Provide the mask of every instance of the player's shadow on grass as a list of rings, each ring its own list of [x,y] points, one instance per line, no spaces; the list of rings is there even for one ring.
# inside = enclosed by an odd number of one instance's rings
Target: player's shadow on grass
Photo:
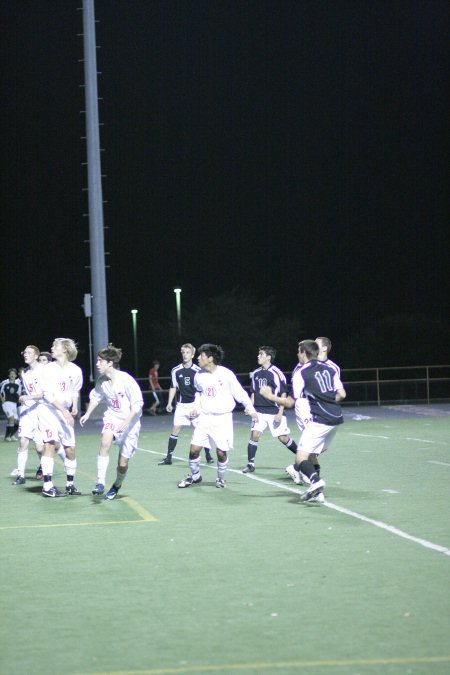
[[[31,486],[26,486],[24,489],[29,493],[35,494],[40,493],[42,492],[43,486],[42,482],[39,484],[38,484]]]

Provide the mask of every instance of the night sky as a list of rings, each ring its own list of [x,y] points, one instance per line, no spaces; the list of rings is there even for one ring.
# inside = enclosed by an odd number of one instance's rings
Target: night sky
[[[328,335],[338,344],[387,315],[417,315],[449,321],[449,233],[448,188],[449,132],[448,31],[450,13],[448,1],[246,0],[96,0],[101,136],[106,235],[109,338],[130,353],[132,342],[130,308],[138,307],[141,360],[155,356],[144,338],[148,327],[175,313],[174,286],[181,285],[183,309],[236,287],[253,291],[259,299],[273,296],[281,314],[300,315],[307,331]],[[47,350],[55,336],[73,336],[85,353],[88,340],[87,323],[81,308],[83,294],[90,291],[87,205],[84,128],[83,53],[81,0],[3,0],[0,11],[2,26],[2,338],[1,371],[20,363],[20,350],[30,342]],[[450,357],[448,344],[438,356]]]

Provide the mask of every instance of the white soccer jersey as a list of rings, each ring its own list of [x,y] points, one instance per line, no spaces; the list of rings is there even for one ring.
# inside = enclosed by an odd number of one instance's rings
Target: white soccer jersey
[[[25,395],[35,396],[37,394],[41,394],[41,399],[25,400],[21,405],[21,411],[27,409],[36,408],[42,401],[43,393],[41,383],[43,366],[39,365],[35,367],[24,370],[22,374],[22,382]]]
[[[126,419],[129,414],[132,407],[137,406],[143,407],[143,399],[141,390],[138,384],[131,375],[123,371],[116,370],[114,378],[114,381],[103,375],[98,378],[95,388],[91,390],[89,396],[90,400],[94,401],[98,404],[103,400],[107,402],[108,412],[112,412],[117,419]]]
[[[254,414],[255,410],[249,396],[237,379],[236,375],[232,371],[225,367],[219,365],[212,373],[205,371],[198,372],[193,380],[197,391],[196,398],[196,404],[204,414],[218,414],[229,413],[234,409],[236,401],[242,404],[246,410]]]
[[[79,394],[83,383],[83,375],[80,367],[70,361],[62,367],[57,361],[53,361],[42,368],[40,372],[39,377],[44,396],[44,403],[50,407],[54,400],[62,403],[66,409],[70,410],[74,396]]]

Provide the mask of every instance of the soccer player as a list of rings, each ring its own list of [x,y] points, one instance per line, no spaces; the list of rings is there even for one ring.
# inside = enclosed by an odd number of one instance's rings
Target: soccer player
[[[168,396],[168,401],[166,409],[170,414],[173,410],[173,404],[178,391],[179,397],[175,410],[173,427],[169,437],[167,454],[165,458],[159,462],[159,465],[172,465],[172,455],[177,444],[179,434],[182,426],[195,426],[195,419],[190,417],[190,413],[193,407],[195,397],[194,376],[200,371],[200,367],[192,362],[195,354],[195,348],[191,343],[186,343],[181,346],[181,350],[182,363],[173,368],[171,372],[171,385]],[[205,448],[206,459],[208,463],[214,463],[209,446]]]
[[[9,442],[18,440],[16,433],[18,426],[18,418],[19,420],[17,404],[19,399],[21,384],[17,376],[17,370],[11,367],[8,371],[8,378],[2,381],[0,388],[0,397],[2,404],[3,411],[7,419],[7,423],[4,440]]]
[[[310,458],[319,456],[329,447],[337,431],[339,425],[343,423],[342,411],[339,402],[345,399],[346,393],[334,369],[328,365],[318,360],[319,346],[312,340],[303,340],[298,344],[298,357],[299,363],[292,375],[292,395],[284,399],[273,394],[268,386],[261,388],[260,393],[268,399],[290,408],[295,407],[296,420],[299,428],[302,432],[298,446],[295,469],[307,477],[310,485],[300,497],[301,501],[324,501],[323,492],[325,484]]]
[[[329,353],[331,350],[331,340],[327,337],[317,337],[315,340],[319,348],[318,357],[317,355],[318,360],[326,364],[334,369],[337,377],[336,382],[337,388],[343,389],[340,372],[340,367],[330,359],[328,357]],[[298,472],[295,467],[295,463],[286,467],[286,471],[295,483],[300,484],[309,484],[307,477]],[[320,470],[320,465],[318,461],[317,455],[309,457],[315,466],[315,469],[319,474]]]
[[[22,353],[26,366],[22,373],[22,383],[24,391],[19,398],[19,421],[18,434],[20,441],[17,454],[17,463],[16,478],[11,485],[20,485],[25,483],[25,470],[28,457],[28,449],[30,440],[34,441],[40,462],[44,446],[39,424],[38,415],[43,395],[38,375],[40,370],[39,359],[40,349],[34,345],[28,345]],[[40,478],[39,474],[39,468],[36,477]]]
[[[41,351],[38,359],[40,363],[45,365],[53,361],[52,356],[49,352],[43,351]]]
[[[225,488],[225,478],[228,462],[228,451],[233,448],[233,421],[232,412],[237,402],[242,404],[246,413],[256,422],[258,417],[250,398],[231,370],[221,365],[224,355],[223,349],[218,345],[207,343],[199,347],[198,361],[201,371],[195,375],[194,381],[196,392],[194,407],[190,414],[191,418],[197,418],[197,424],[194,429],[191,441],[189,460],[190,474],[178,484],[178,488],[186,488],[200,483],[202,479],[200,472],[200,453],[202,446],[215,444],[218,463],[216,488]]]
[[[341,376],[340,371],[340,367],[329,358],[329,354],[331,350],[332,346],[331,340],[327,337],[316,337],[315,341],[319,347],[318,360],[324,363],[333,368],[336,372],[339,378],[339,380]]]
[[[44,447],[41,463],[43,473],[44,483],[42,492],[43,496],[53,498],[81,494],[74,485],[74,479],[77,464],[76,457],[74,423],[74,419],[78,414],[78,407],[79,395],[83,382],[82,370],[73,362],[77,356],[78,351],[74,341],[69,338],[55,338],[51,350],[53,361],[42,367],[39,378],[43,393],[43,405],[39,412],[39,426],[43,435]],[[64,492],[53,485],[52,477],[54,466],[54,457],[57,443],[61,444],[65,451],[64,465],[66,473],[66,488]]]
[[[258,414],[258,421],[252,425],[251,436],[247,447],[248,459],[247,466],[243,469],[243,473],[254,472],[255,457],[260,436],[268,426],[273,438],[277,439],[296,455],[297,445],[289,436],[290,432],[284,412],[284,407],[268,400],[260,394],[260,386],[269,386],[274,394],[285,397],[287,386],[286,377],[280,369],[272,363],[276,355],[276,350],[269,346],[260,346],[257,359],[260,367],[250,374],[251,382],[251,399]]]
[[[115,499],[121,487],[127,473],[129,460],[133,457],[136,451],[141,425],[140,420],[142,413],[143,401],[141,389],[135,379],[128,373],[117,369],[123,354],[121,349],[110,344],[98,352],[96,366],[100,374],[95,386],[91,391],[89,397],[90,401],[86,412],[80,419],[81,427],[85,424],[92,412],[101,401],[106,401],[107,407],[103,417],[103,426],[99,453],[97,459],[97,483],[92,493],[96,495],[103,495],[109,461],[109,452],[113,441],[119,445],[118,463],[115,482],[104,497],[105,501]]]

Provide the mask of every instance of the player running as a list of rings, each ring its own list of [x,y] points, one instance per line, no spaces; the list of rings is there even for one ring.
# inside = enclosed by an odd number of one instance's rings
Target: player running
[[[119,445],[119,452],[116,479],[109,491],[104,496],[104,500],[112,500],[116,498],[128,470],[129,460],[135,455],[141,426],[140,419],[142,414],[143,400],[141,389],[135,379],[128,373],[118,369],[119,364],[122,357],[122,350],[110,344],[98,352],[96,366],[100,374],[95,386],[89,394],[89,404],[85,414],[80,419],[80,423],[83,427],[92,413],[101,401],[105,401],[107,406],[103,419],[103,425],[99,453],[97,459],[97,483],[92,493],[100,496],[104,491],[109,460],[109,452],[113,442]]]

